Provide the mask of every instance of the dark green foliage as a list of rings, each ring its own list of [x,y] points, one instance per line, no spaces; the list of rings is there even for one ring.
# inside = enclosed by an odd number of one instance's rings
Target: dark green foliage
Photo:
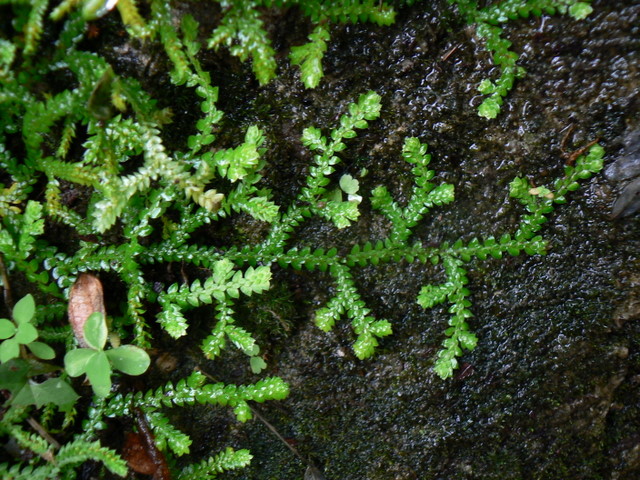
[[[198,464],[188,466],[176,477],[180,480],[194,480],[215,479],[217,475],[225,470],[240,468],[246,466],[251,461],[252,455],[246,450],[240,450],[236,451],[228,446],[226,449],[215,456],[205,460]]]
[[[388,25],[394,22],[395,12],[393,8],[382,2],[371,0],[346,0],[336,1],[308,0],[244,0],[238,1],[216,0],[223,9],[224,15],[220,25],[215,28],[208,42],[208,48],[217,48],[221,45],[227,46],[231,54],[238,57],[243,61],[251,58],[254,73],[260,84],[265,84],[276,76],[276,67],[275,54],[268,35],[264,28],[259,7],[265,7],[282,9],[296,7],[313,22],[314,30],[309,35],[309,43],[291,48],[290,59],[292,64],[301,66],[301,80],[307,88],[316,87],[323,76],[322,58],[331,35],[325,23],[329,22],[340,23],[373,22],[379,25]]]

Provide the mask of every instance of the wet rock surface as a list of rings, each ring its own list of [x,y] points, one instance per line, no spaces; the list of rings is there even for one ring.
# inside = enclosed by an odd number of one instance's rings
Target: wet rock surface
[[[465,355],[454,380],[440,381],[431,369],[448,317],[445,307],[424,312],[414,301],[420,286],[439,276],[438,268],[404,262],[357,270],[358,287],[376,315],[391,320],[395,334],[383,340],[380,351],[372,360],[358,361],[351,352],[352,332],[347,324],[326,335],[312,324],[311,312],[330,297],[330,278],[284,271],[281,278],[306,292],[297,298],[299,317],[283,343],[272,346],[268,365],[292,386],[288,400],[260,407],[262,412],[300,452],[322,468],[327,479],[514,479],[531,478],[630,479],[640,475],[640,438],[638,434],[640,365],[638,215],[611,220],[611,209],[624,188],[617,177],[600,175],[571,195],[568,204],[558,207],[542,234],[551,242],[548,255],[541,257],[522,256],[468,264],[474,316],[471,322],[481,341],[475,351]],[[401,10],[395,25],[384,29],[365,25],[336,27],[324,63],[326,75],[318,89],[306,91],[297,80],[297,72],[281,64],[280,78],[258,92],[254,104],[269,106],[267,116],[256,115],[270,139],[268,158],[274,167],[266,177],[284,205],[300,186],[309,156],[298,140],[304,126],[332,127],[346,104],[370,88],[383,95],[383,116],[345,150],[343,173],[357,174],[364,166],[370,173],[360,179],[362,193],[384,183],[400,202],[410,194],[411,178],[399,155],[404,137],[413,135],[428,143],[437,178],[456,185],[456,203],[436,210],[414,232],[426,244],[512,232],[521,210],[508,198],[508,183],[516,176],[526,176],[537,184],[549,183],[561,174],[568,154],[597,138],[607,151],[605,166],[631,156],[628,135],[639,128],[640,3],[595,1],[593,14],[580,23],[564,15],[513,21],[504,29],[528,74],[515,85],[496,121],[488,121],[475,115],[480,99],[475,89],[480,79],[498,74],[481,44],[443,1]],[[253,451],[253,466],[230,478],[302,478],[305,467],[257,421],[235,430],[226,441]],[[310,222],[295,240],[312,246],[348,245],[385,237],[385,222],[371,212],[365,199],[362,220],[348,231],[336,233],[324,224]]]
[[[503,30],[528,73],[509,94],[498,117],[490,122],[477,116],[479,81],[499,75],[483,45],[444,0],[401,8],[394,26],[353,25],[332,27],[332,39],[323,62],[326,75],[317,89],[305,91],[294,68],[281,58],[278,78],[262,89],[250,79],[249,67],[234,61],[225,65],[222,55],[204,51],[202,61],[220,87],[220,108],[225,111],[220,140],[233,145],[250,123],[265,128],[268,166],[264,181],[280,205],[287,206],[303,184],[312,155],[299,142],[303,128],[313,125],[327,130],[335,125],[348,104],[370,89],[382,95],[383,115],[349,144],[337,173],[358,176],[363,203],[361,221],[342,232],[314,219],[299,229],[293,242],[314,247],[350,248],[353,244],[385,238],[389,225],[369,207],[368,192],[383,183],[402,204],[412,192],[410,168],[399,155],[406,135],[428,142],[437,181],[455,184],[456,202],[435,210],[415,229],[413,238],[429,245],[513,232],[522,211],[508,196],[508,184],[515,176],[526,176],[537,185],[550,183],[561,174],[571,152],[597,139],[606,151],[607,175],[600,174],[569,196],[567,205],[559,206],[541,233],[550,243],[547,256],[522,256],[468,263],[473,317],[470,323],[480,340],[477,348],[463,357],[455,378],[443,382],[431,370],[449,318],[445,306],[424,311],[414,301],[421,286],[442,279],[439,267],[403,262],[354,269],[358,288],[376,316],[392,322],[394,334],[382,340],[378,355],[362,362],[352,354],[353,331],[345,322],[326,335],[312,324],[313,311],[330,299],[333,286],[329,274],[273,269],[279,301],[288,305],[265,312],[264,305],[244,305],[247,325],[263,310],[261,345],[267,355],[267,375],[279,375],[292,386],[289,399],[256,407],[304,457],[316,463],[328,480],[491,479],[630,479],[640,477],[640,261],[640,216],[628,211],[637,200],[637,133],[640,128],[640,2],[594,0],[592,14],[581,22],[564,15],[511,21]],[[257,420],[240,426],[224,408],[177,411],[171,418],[193,437],[192,451],[196,457],[212,455],[227,445],[250,449],[255,458],[249,468],[225,474],[225,478],[302,479],[306,467]],[[175,141],[186,137],[198,114],[187,94],[175,99],[161,65],[153,66],[154,53],[136,45],[122,45],[115,69],[119,74],[147,75],[146,84],[158,98],[171,98],[176,121]],[[258,380],[245,372],[246,360],[230,356],[203,366],[223,381],[239,383]],[[278,33],[282,48],[305,41],[293,11],[274,20],[293,37]],[[264,226],[242,218],[232,228],[242,227],[243,241],[264,235]],[[227,220],[198,235],[224,245]],[[177,374],[185,374],[202,361],[195,353],[179,358]],[[202,11],[195,12],[204,26],[215,22]],[[614,217],[616,203],[626,196],[631,198]],[[182,343],[174,352],[197,351]]]

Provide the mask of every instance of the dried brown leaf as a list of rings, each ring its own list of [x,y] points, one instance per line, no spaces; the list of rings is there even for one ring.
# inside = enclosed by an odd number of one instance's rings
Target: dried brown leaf
[[[83,330],[88,317],[95,312],[99,312],[106,316],[106,312],[104,304],[103,291],[102,283],[96,276],[86,273],[81,273],[72,287],[69,296],[68,313],[69,321],[75,336],[81,347],[87,347]]]

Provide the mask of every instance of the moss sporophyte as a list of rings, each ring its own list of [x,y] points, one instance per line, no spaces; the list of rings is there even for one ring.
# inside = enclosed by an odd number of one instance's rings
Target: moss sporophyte
[[[246,450],[222,449],[217,455],[196,462],[177,458],[190,454],[191,438],[172,424],[163,410],[197,404],[230,406],[239,422],[253,418],[250,402],[285,399],[290,387],[279,376],[255,377],[272,369],[254,330],[260,327],[238,314],[246,303],[273,288],[276,269],[321,271],[334,285],[312,317],[322,331],[330,331],[341,319],[350,322],[353,332],[352,349],[358,360],[373,356],[381,339],[392,334],[392,320],[377,317],[359,292],[355,270],[385,264],[427,263],[440,271],[440,282],[421,285],[416,301],[424,310],[445,304],[449,315],[432,368],[441,379],[451,377],[463,352],[474,349],[479,340],[471,330],[472,304],[466,271],[490,257],[545,254],[547,246],[541,229],[569,193],[602,168],[603,149],[595,143],[548,186],[535,185],[519,176],[509,184],[509,195],[521,206],[513,229],[500,235],[428,245],[413,234],[432,211],[444,213],[455,198],[456,186],[437,179],[424,138],[406,137],[397,153],[411,171],[412,185],[401,201],[384,184],[365,192],[355,175],[337,171],[350,146],[381,114],[381,96],[369,90],[341,109],[342,115],[327,129],[309,125],[298,133],[310,159],[303,181],[286,204],[279,204],[263,180],[269,143],[260,125],[249,125],[235,143],[215,144],[225,126],[218,105],[218,88],[201,62],[201,27],[194,18],[162,0],[150,0],[140,12],[133,0],[105,1],[65,0],[53,6],[46,0],[8,1],[12,29],[0,41],[0,265],[4,293],[10,292],[10,280],[27,294],[0,321],[0,389],[8,391],[0,432],[35,454],[30,463],[0,463],[2,478],[72,478],[81,464],[91,459],[116,475],[125,476],[129,467],[121,454],[101,443],[103,429],[125,417],[137,416],[137,428],[151,431],[158,449],[150,453],[167,457],[151,475],[168,468],[179,479],[215,478],[220,472],[245,466],[252,457]],[[331,24],[371,22],[383,27],[394,22],[395,10],[384,2],[246,1],[220,3],[219,17],[206,45],[249,61],[259,84],[266,84],[276,76],[276,54],[265,25],[268,10],[295,6],[311,24],[308,44],[291,47],[289,58],[299,69],[306,89],[323,82],[322,60],[331,39]],[[184,142],[168,141],[172,111],[160,108],[141,80],[121,74],[104,49],[90,50],[86,35],[89,21],[121,21],[122,34],[164,52],[172,91],[184,91],[199,103],[198,117]],[[487,118],[496,117],[516,78],[525,78],[498,25],[540,13],[567,13],[580,20],[591,11],[587,2],[539,0],[526,2],[503,1],[479,10],[475,2],[456,1],[456,12],[475,25],[502,74],[498,81],[483,81],[478,89],[487,96],[478,113]],[[152,355],[165,343],[190,335],[200,340],[199,362],[221,358],[225,350],[254,379],[245,385],[212,381],[197,368],[178,378],[142,389],[129,376],[149,375]],[[386,236],[352,242],[347,248],[310,246],[299,233],[312,218],[341,231],[357,223],[365,204],[388,221]],[[264,235],[254,242],[211,245],[200,232],[208,225],[240,216],[262,223]],[[99,278],[109,278],[112,309],[106,310]],[[58,429],[62,443],[53,442],[46,429]],[[196,311],[208,313],[208,321],[193,320]],[[31,418],[39,426],[36,434],[26,430]]]

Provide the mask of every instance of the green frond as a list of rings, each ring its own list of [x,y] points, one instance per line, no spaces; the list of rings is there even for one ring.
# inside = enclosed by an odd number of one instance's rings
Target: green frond
[[[335,22],[346,23],[371,22],[380,25],[391,25],[395,20],[395,10],[384,2],[376,0],[344,0],[335,2],[307,1],[297,2],[306,14],[310,16],[313,22],[317,23],[324,19],[329,19]]]
[[[471,329],[472,307],[466,272],[478,263],[508,255],[544,255],[547,245],[540,232],[556,206],[602,167],[603,150],[596,144],[550,185],[536,186],[520,176],[512,181],[510,193],[521,212],[516,227],[505,233],[426,246],[426,240],[409,238],[431,210],[454,201],[454,186],[435,179],[426,145],[416,138],[406,138],[400,155],[409,165],[413,177],[400,202],[383,184],[371,191],[371,205],[387,220],[382,238],[361,238],[354,245],[322,246],[300,243],[300,227],[309,219],[325,221],[322,226],[332,233],[359,221],[362,181],[337,171],[351,141],[380,116],[381,97],[369,91],[347,106],[332,129],[310,126],[302,131],[301,142],[314,155],[300,189],[286,205],[277,206],[268,187],[274,178],[262,179],[271,149],[262,127],[248,127],[243,138],[234,140],[222,131],[225,144],[215,144],[220,131],[226,129],[218,103],[218,88],[201,64],[200,23],[171,2],[152,0],[140,11],[134,0],[61,0],[50,9],[47,0],[0,0],[9,7],[11,31],[0,42],[0,168],[4,171],[0,188],[0,250],[9,275],[19,274],[22,283],[46,296],[51,305],[37,309],[34,321],[9,348],[22,345],[37,355],[55,342],[69,350],[75,339],[65,320],[66,298],[81,272],[94,272],[106,282],[115,282],[118,302],[109,301],[109,328],[116,344],[117,336],[143,348],[155,348],[149,323],[155,318],[172,339],[188,333],[190,309],[201,308],[212,313],[201,348],[206,359],[215,359],[234,346],[249,359],[243,367],[257,376],[264,367],[257,335],[270,327],[251,317],[235,322],[234,300],[264,294],[272,285],[273,265],[311,272],[327,272],[335,285],[325,305],[315,312],[315,324],[328,332],[342,319],[351,322],[354,354],[362,360],[373,355],[381,339],[392,333],[391,322],[377,317],[360,293],[355,269],[389,263],[422,262],[440,270],[441,281],[425,280],[416,301],[424,309],[444,305],[446,316],[442,345],[433,370],[444,379],[452,375],[461,355],[476,347],[477,339]],[[1,478],[73,478],[84,461],[99,461],[114,475],[126,475],[126,461],[96,440],[109,417],[132,415],[134,409],[144,409],[159,448],[170,456],[188,455],[192,440],[170,423],[163,410],[200,404],[229,407],[241,423],[253,417],[250,402],[282,400],[290,390],[282,378],[268,377],[246,385],[210,383],[199,370],[178,382],[75,404],[75,392],[57,393],[59,403],[50,400],[52,389],[71,388],[67,377],[74,369],[45,371],[49,378],[41,383],[31,380],[25,368],[7,390],[11,396],[0,429],[33,455],[30,465],[0,465]],[[250,61],[260,85],[276,76],[276,57],[265,21],[285,9],[309,18],[312,30],[305,45],[292,47],[288,60],[299,67],[305,88],[317,87],[323,76],[322,59],[329,46],[332,23],[365,22],[387,25],[394,21],[395,9],[381,1],[220,0],[221,10],[207,47],[225,47],[242,61]],[[169,61],[173,90],[196,99],[197,119],[182,138],[170,131],[171,110],[161,109],[139,80],[115,75],[122,65],[110,66],[103,56],[83,50],[85,33],[117,21],[118,15],[94,24],[88,23],[117,7],[123,26],[132,37],[145,37],[145,43],[128,42]],[[566,13],[580,20],[590,13],[589,3],[570,0],[503,0],[479,9],[476,1],[457,0],[459,13],[475,26],[500,71],[499,77],[482,81],[478,88],[485,98],[479,114],[492,119],[523,71],[503,28],[506,22],[544,13]],[[251,457],[247,451],[228,449],[213,457],[183,469],[179,478],[214,478],[225,470],[245,466]],[[42,437],[30,433],[25,423],[37,408],[47,429],[63,422],[57,410],[67,410],[60,438],[67,442],[56,452]],[[244,244],[233,230],[228,237],[239,244],[224,243],[224,236],[237,225],[238,212],[258,219],[265,234]],[[71,244],[60,247],[50,234],[70,231]],[[48,79],[68,79],[69,88],[52,90]],[[5,340],[15,340],[13,321],[3,322]],[[66,197],[69,190],[82,196],[80,203]],[[99,344],[104,344],[107,327],[103,320]],[[52,45],[40,45],[43,30]],[[78,427],[68,429],[75,410]],[[216,230],[214,245],[205,239]]]
[[[301,46],[292,47],[289,57],[292,64],[300,67],[302,81],[306,88],[314,88],[317,86],[324,75],[322,67],[322,59],[327,47],[326,43],[330,38],[329,32],[323,25],[318,25],[308,37],[310,42]]]
[[[63,0],[51,11],[50,17],[54,20],[59,20],[69,13],[80,4],[84,0]]]
[[[450,184],[443,184],[436,186],[429,181],[434,178],[435,172],[427,168],[431,157],[426,153],[427,146],[414,137],[405,139],[402,155],[407,162],[415,165],[412,172],[415,177],[413,190],[407,205],[403,208],[394,201],[390,194],[384,186],[377,187],[372,193],[371,202],[373,208],[381,211],[392,223],[393,229],[389,238],[391,242],[398,244],[404,244],[411,233],[412,229],[434,205],[442,205],[454,201],[454,187]]]
[[[78,465],[90,460],[102,463],[108,470],[117,475],[123,477],[128,473],[128,467],[126,461],[119,456],[114,450],[101,446],[98,441],[92,442],[87,442],[83,440],[76,440],[62,446],[62,448],[56,453],[55,459],[57,466],[61,470],[70,465]]]
[[[142,37],[148,36],[150,32],[147,27],[145,22],[138,10],[136,4],[136,0],[118,0],[116,7],[118,10],[125,26],[129,27],[129,30],[133,36]]]
[[[18,463],[11,465],[4,463],[0,465],[0,474],[4,480],[48,480],[55,477],[56,471],[57,470],[53,464],[48,464],[38,467]]]
[[[24,27],[25,37],[24,55],[33,55],[37,48],[39,40],[43,30],[43,18],[48,6],[48,0],[34,0],[30,2],[32,4],[27,23]]]
[[[44,438],[34,433],[27,433],[20,425],[6,421],[0,422],[0,431],[7,433],[14,439],[20,447],[30,451],[37,455],[43,456],[46,455],[50,455],[51,446],[49,444]]]
[[[357,336],[356,340],[353,346],[354,352],[358,358],[362,359],[370,357],[378,344],[377,339],[392,334],[391,325],[387,320],[376,320],[373,316],[369,315],[370,311],[365,305],[355,287],[355,283],[347,268],[335,263],[330,270],[336,282],[336,295],[329,301],[327,305],[316,312],[314,321],[319,328],[325,331],[331,330],[335,323],[343,313],[347,315]]]
[[[249,296],[255,293],[260,293],[269,288],[271,277],[271,271],[269,267],[263,266],[255,268],[250,266],[244,271],[233,271],[233,264],[227,259],[216,262],[213,266],[213,275],[203,282],[197,279],[190,285],[181,285],[173,284],[167,291],[160,294],[158,300],[163,309],[157,320],[170,335],[176,338],[186,334],[187,323],[180,309],[206,304],[210,304],[215,300],[221,303],[225,303],[227,298],[238,298],[241,293]]]
[[[172,14],[169,2],[161,0],[155,0],[151,1],[152,21],[158,25],[157,29],[160,35],[161,42],[168,57],[174,65],[174,69],[171,73],[171,80],[177,85],[181,85],[185,83],[191,75],[191,70],[189,65],[189,61],[185,53],[183,44],[172,25]]]
[[[213,480],[217,478],[217,474],[222,473],[227,470],[238,469],[246,466],[250,463],[252,456],[248,450],[240,450],[236,451],[228,446],[226,449],[215,456],[204,460],[196,464],[192,464],[185,467],[179,475],[177,480]]]
[[[289,394],[289,386],[280,377],[273,377],[265,378],[252,385],[239,385],[216,383],[206,383],[206,378],[202,373],[195,371],[188,377],[181,380],[176,384],[169,383],[159,388],[155,391],[141,392],[134,394],[123,395],[119,394],[110,399],[105,410],[107,416],[127,415],[132,401],[142,408],[154,408],[199,404],[229,406],[237,410],[238,421],[245,421],[252,417],[246,401],[255,401],[261,403],[268,400],[282,400]]]
[[[504,99],[512,88],[516,79],[524,77],[526,71],[516,63],[520,55],[510,50],[511,42],[502,37],[503,31],[498,25],[523,18],[527,18],[531,15],[540,16],[544,14],[568,13],[577,20],[582,20],[591,13],[592,9],[588,2],[583,2],[576,0],[503,0],[479,9],[476,1],[462,0],[449,0],[450,3],[455,3],[469,24],[476,24],[476,32],[479,38],[485,39],[486,47],[492,54],[493,62],[500,67],[500,76],[495,82],[485,78],[478,86],[478,91],[484,95],[488,95],[478,107],[478,115],[488,119],[493,119],[497,117]]]
[[[311,127],[305,129],[301,138],[303,144],[313,150],[318,150],[322,153],[314,156],[314,164],[310,167],[306,185],[300,195],[300,199],[317,206],[312,208],[312,212],[331,221],[340,229],[350,225],[358,216],[357,203],[348,201],[344,202],[331,201],[325,202],[320,202],[320,197],[324,196],[327,192],[326,186],[329,182],[328,176],[335,171],[334,166],[341,160],[335,154],[345,149],[346,145],[343,140],[356,137],[356,129],[368,128],[367,120],[374,120],[379,117],[380,107],[380,97],[374,92],[369,92],[360,96],[357,103],[353,103],[348,106],[348,114],[340,116],[340,126],[331,131],[329,138],[323,136],[319,129]]]
[[[17,49],[15,45],[11,42],[4,39],[0,39],[0,81],[7,82],[11,79],[12,73],[11,66],[15,58],[15,54]]]
[[[229,3],[219,26],[214,29],[208,43],[208,48],[215,49],[222,45],[227,46],[231,54],[238,57],[243,62],[251,57],[253,72],[262,86],[267,83],[276,76],[275,52],[268,37],[257,9],[257,2],[250,0],[240,0]]]
[[[189,448],[192,443],[190,437],[176,428],[170,423],[169,419],[160,412],[155,411],[153,412],[147,412],[146,416],[155,436],[155,442],[158,448],[163,451],[168,448],[177,456],[181,456],[189,453]]]

